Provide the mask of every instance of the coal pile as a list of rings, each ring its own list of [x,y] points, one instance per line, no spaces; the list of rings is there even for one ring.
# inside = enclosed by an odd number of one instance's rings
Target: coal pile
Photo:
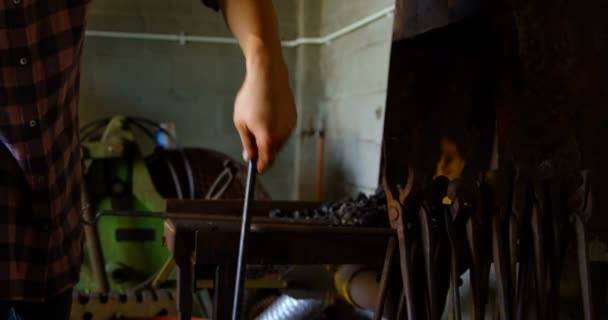
[[[320,224],[342,226],[351,226],[388,227],[389,224],[386,207],[386,197],[383,190],[379,189],[375,194],[368,196],[362,193],[354,198],[325,203],[321,207],[292,211],[288,211],[280,209],[273,210],[268,214],[271,218],[284,220],[295,223]]]

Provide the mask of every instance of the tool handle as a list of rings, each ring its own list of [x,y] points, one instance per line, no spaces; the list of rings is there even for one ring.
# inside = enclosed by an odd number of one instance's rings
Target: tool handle
[[[232,318],[234,320],[240,320],[240,307],[244,289],[244,285],[246,274],[246,255],[247,243],[251,221],[250,209],[254,196],[257,171],[257,162],[255,159],[249,161],[247,178],[243,209],[241,230],[237,263],[235,287],[233,303]]]

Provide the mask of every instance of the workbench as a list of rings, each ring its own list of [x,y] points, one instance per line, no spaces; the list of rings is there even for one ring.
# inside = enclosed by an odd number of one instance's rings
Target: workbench
[[[286,210],[313,208],[319,204],[302,202],[282,202],[264,201],[253,204],[251,230],[246,263],[252,265],[275,265],[352,264],[380,265],[384,262],[385,266],[381,282],[377,309],[381,310],[386,290],[387,272],[394,250],[394,231],[388,228],[336,227],[338,226],[292,224],[271,219],[267,217],[269,211],[278,208]],[[178,271],[177,306],[181,320],[190,319],[192,307],[192,296],[195,289],[194,269],[196,265],[214,266],[216,271],[214,305],[214,319],[222,320],[231,318],[231,305],[233,297],[235,270],[240,232],[242,201],[170,200],[166,211],[176,214],[165,221],[164,236],[164,243],[174,257]]]

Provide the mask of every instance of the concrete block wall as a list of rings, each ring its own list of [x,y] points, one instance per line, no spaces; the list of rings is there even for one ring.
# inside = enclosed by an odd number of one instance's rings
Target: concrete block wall
[[[88,37],[85,43],[82,71],[80,106],[82,123],[101,117],[116,114],[135,115],[149,118],[156,121],[170,121],[176,124],[178,137],[184,145],[215,149],[226,153],[237,159],[241,159],[241,148],[240,141],[232,123],[233,102],[244,76],[244,60],[237,45],[191,43],[184,45],[174,42],[146,40],[112,39]],[[231,36],[221,15],[203,6],[200,0],[98,0],[93,1],[88,23],[88,29],[110,31],[178,34],[183,31],[187,34],[226,37]],[[275,199],[290,199],[294,197],[294,143],[289,143],[271,170],[260,178]],[[298,24],[295,0],[274,1],[279,14],[282,37],[289,40],[297,36]],[[295,79],[296,49],[285,49],[285,57]]]
[[[303,134],[318,129],[324,122],[326,129],[325,198],[334,199],[360,191],[372,192],[377,185],[392,21],[388,18],[380,20],[324,46],[305,46],[283,50],[291,75],[299,110],[298,129],[270,171],[260,178],[275,199],[314,199],[317,149],[316,138]],[[244,76],[244,60],[237,45],[191,43],[184,45],[174,42],[145,40],[109,39],[87,37],[85,45],[80,101],[82,122],[117,113],[142,116],[158,121],[171,121],[176,124],[178,136],[184,145],[217,149],[240,160],[241,144],[232,123],[233,100]],[[229,37],[230,33],[219,14],[204,7],[199,0],[97,0],[93,1],[87,28],[95,30],[199,35]],[[393,4],[394,0],[275,0],[283,40],[323,36]]]
[[[391,41],[392,18],[388,17],[372,23],[325,46],[302,48],[298,54],[300,70],[298,74],[301,111],[300,124],[302,129],[324,125],[326,135],[324,173],[326,199],[335,199],[361,192],[371,193],[378,187],[381,146]],[[304,29],[306,33],[317,32],[321,35],[326,35],[394,4],[393,0],[378,0],[374,1],[356,0],[347,1],[335,0],[308,0],[307,11],[300,12],[300,21],[318,26],[317,30]],[[298,198],[314,199],[315,167],[311,166],[317,154],[314,137],[301,137],[298,142]]]

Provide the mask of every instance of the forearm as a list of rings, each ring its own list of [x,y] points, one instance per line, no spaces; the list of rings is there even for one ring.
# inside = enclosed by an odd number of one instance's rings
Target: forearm
[[[240,45],[246,60],[246,76],[235,100],[233,119],[243,145],[243,157],[248,160],[257,159],[258,171],[263,172],[273,161],[295,127],[297,119],[297,114],[293,95],[291,91],[287,69],[283,58],[276,17],[271,0],[220,0],[226,22]]]
[[[221,0],[221,8],[227,24],[238,41],[246,60],[248,71],[255,67],[273,65],[283,67],[284,64],[282,54],[276,16],[271,0]]]

